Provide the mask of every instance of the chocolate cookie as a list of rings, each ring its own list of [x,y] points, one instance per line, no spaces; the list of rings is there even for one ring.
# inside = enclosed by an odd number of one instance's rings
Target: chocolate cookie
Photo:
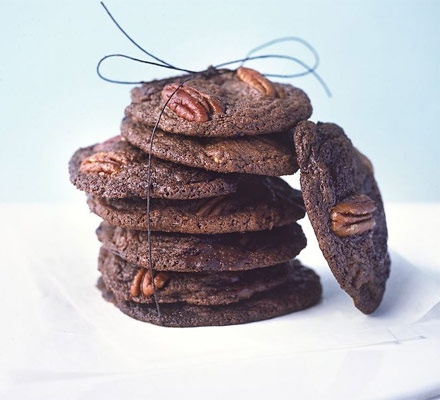
[[[352,297],[357,308],[367,314],[373,312],[379,305],[382,299],[390,269],[390,260],[387,250],[387,230],[384,209],[380,193],[374,177],[371,162],[355,148],[339,126],[328,123],[301,122],[296,128],[294,137],[301,173],[301,185],[306,209],[317,237],[321,249],[332,271],[341,287]]]
[[[125,114],[149,126],[154,126],[165,102],[177,88],[161,118],[159,128],[167,132],[193,136],[220,137],[267,134],[288,131],[300,121],[310,117],[312,109],[309,99],[303,91],[288,84],[272,83],[256,71],[241,67],[238,71],[221,70],[217,71],[212,69],[204,75],[188,81],[178,90],[178,84],[189,77],[188,75],[150,82],[132,90],[132,104],[126,108]]]
[[[107,287],[101,277],[98,282],[98,288],[102,291],[104,298],[116,305],[120,310],[131,317],[142,321],[164,326],[175,327],[220,326],[245,323],[272,318],[308,308],[318,303],[321,297],[322,289],[318,275],[312,270],[294,262],[289,268],[289,276],[286,282],[273,289],[258,293],[247,299],[230,304],[216,305],[197,305],[184,302],[170,303],[160,303],[161,318],[160,319],[154,304],[144,304],[132,301],[119,300],[114,294],[111,289]]]
[[[290,175],[298,170],[295,154],[291,145],[291,136],[286,133],[280,133],[255,137],[219,138],[208,138],[186,137],[164,132],[159,129],[155,133],[152,154],[156,157],[180,164],[225,173],[236,172],[272,176]],[[121,133],[130,143],[148,153],[149,153],[152,128],[126,117],[122,122]]]
[[[69,170],[71,182],[79,189],[97,196],[115,198],[139,197],[146,198],[148,183],[148,155],[131,145],[119,136],[104,143],[80,149],[76,151],[69,163]],[[235,192],[237,176],[223,175],[195,168],[186,167],[153,157],[151,172],[151,178],[150,197],[155,198],[180,199],[196,199],[222,195]]]
[[[157,299],[159,303],[168,303],[185,302],[189,304],[204,305],[211,305],[230,304],[249,298],[258,293],[273,289],[287,281],[294,267],[287,262],[266,268],[259,268],[246,271],[198,272],[156,272],[155,276]],[[101,273],[105,284],[114,294],[118,300],[150,304],[154,302],[152,281],[149,269],[128,263],[121,258],[102,247],[99,255],[98,268]]]
[[[262,178],[240,183],[235,194],[206,199],[181,201],[175,200],[152,199],[150,206],[150,216],[151,230],[156,231],[201,234],[210,234],[255,231],[268,229],[289,224],[302,218],[305,214],[301,193],[291,187],[280,178]],[[91,210],[112,225],[138,230],[147,230],[146,205],[145,201],[140,199],[108,199],[89,196],[88,203]]]
[[[194,272],[245,270],[275,265],[293,259],[306,245],[306,239],[300,226],[296,222],[286,226],[267,231],[210,235],[194,235],[174,233],[151,232],[153,269],[161,271]],[[130,230],[102,223],[97,230],[97,236],[106,248],[112,251],[128,262],[145,267],[149,266],[148,236],[146,232]]]

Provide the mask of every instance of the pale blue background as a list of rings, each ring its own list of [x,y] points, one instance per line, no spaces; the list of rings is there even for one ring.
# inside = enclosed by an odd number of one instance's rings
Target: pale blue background
[[[196,69],[242,56],[252,47],[278,36],[300,35],[314,44],[321,56],[320,72],[335,95],[329,100],[315,79],[308,77],[291,81],[308,92],[314,106],[313,120],[332,121],[341,124],[358,147],[373,160],[380,185],[386,201],[440,201],[439,130],[437,120],[440,109],[440,1],[225,1],[122,1],[108,0],[106,4],[129,32],[147,48],[172,63]],[[117,134],[124,107],[129,103],[129,87],[114,85],[99,80],[95,73],[96,62],[103,54],[123,52],[136,56],[142,56],[114,27],[97,1],[2,1],[0,5],[0,108],[2,116],[0,126],[0,202],[44,202],[75,201],[82,196],[68,183],[67,162],[74,149]],[[115,63],[107,71],[122,79],[149,79],[166,75],[166,71]],[[308,61],[310,57],[297,45],[287,49]],[[257,69],[273,69],[274,65],[254,65]]]

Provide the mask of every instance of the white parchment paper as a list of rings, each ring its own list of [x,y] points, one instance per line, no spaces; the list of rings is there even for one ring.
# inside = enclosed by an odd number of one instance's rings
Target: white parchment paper
[[[301,371],[301,364],[295,365],[295,360],[323,363],[330,354],[362,350],[363,354],[372,354],[391,345],[403,349],[412,348],[416,342],[423,348],[429,348],[440,339],[440,273],[434,268],[425,268],[404,257],[405,249],[391,248],[392,272],[382,306],[372,316],[365,316],[354,307],[350,298],[339,287],[325,263],[306,220],[303,226],[310,243],[300,258],[304,264],[311,266],[320,274],[324,291],[323,301],[311,309],[266,321],[230,327],[183,328],[163,328],[139,322],[131,319],[103,300],[95,285],[98,275],[96,264],[99,245],[93,232],[100,220],[77,207],[59,207],[45,208],[33,206],[17,221],[14,207],[4,214],[4,220],[11,220],[8,232],[3,234],[2,242],[6,245],[6,257],[11,275],[7,284],[3,281],[0,287],[5,297],[18,287],[23,294],[21,302],[13,308],[2,305],[12,324],[10,334],[3,333],[10,346],[3,352],[9,356],[0,364],[6,372],[7,388],[35,388],[35,383],[52,382],[54,390],[65,381],[98,382],[112,380],[135,380],[147,374],[158,382],[172,371],[195,371],[202,376],[204,371],[216,371],[226,364],[230,373],[238,364],[254,373],[257,365],[278,366],[292,365],[292,371]],[[423,382],[428,393],[435,393],[435,381],[430,377],[429,383]],[[290,377],[288,371],[277,371],[277,377]],[[397,211],[390,222],[399,220]],[[415,382],[412,387],[419,388]]]

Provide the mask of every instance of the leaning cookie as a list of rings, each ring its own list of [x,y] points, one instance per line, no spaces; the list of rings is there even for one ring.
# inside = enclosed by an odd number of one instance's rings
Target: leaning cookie
[[[387,229],[383,203],[374,175],[371,162],[355,148],[339,126],[328,123],[315,124],[307,121],[299,124],[295,130],[294,141],[301,173],[301,184],[306,210],[316,234],[321,249],[332,271],[341,287],[352,297],[357,308],[367,314],[372,313],[381,303],[390,270],[390,260],[387,250]]]
[[[79,189],[97,196],[113,198],[120,198],[135,197],[146,198],[148,185],[148,155],[131,145],[120,136],[116,136],[108,141],[100,144],[77,150],[69,162],[69,170],[71,182]],[[153,158],[151,168],[151,176],[150,197],[155,198],[178,199],[196,199],[222,195],[235,192],[237,177],[232,175],[223,175],[195,168],[188,167]]]
[[[306,239],[300,227],[296,222],[288,225],[270,230],[255,232],[212,235],[195,235],[175,233],[151,232],[152,265],[155,270],[163,271],[194,272],[238,271],[270,266],[288,261],[296,257],[306,245]],[[97,236],[104,246],[130,263],[145,267],[149,267],[149,253],[148,236],[146,232],[126,229],[102,223],[97,230]]]
[[[255,137],[219,138],[203,138],[183,136],[165,132],[159,129],[155,133],[153,142],[152,153],[156,157],[176,163],[223,173],[242,173],[272,176],[290,175],[298,170],[295,153],[291,145],[291,134],[285,133],[279,133]],[[152,128],[126,117],[122,122],[121,133],[130,143],[148,153],[150,149]]]
[[[209,137],[227,137],[268,134],[287,131],[293,127],[300,121],[310,117],[312,109],[309,99],[303,91],[288,84],[272,83],[257,71],[246,68],[240,68],[236,71],[211,69],[206,73],[186,82],[179,89],[179,84],[188,79],[188,75],[146,83],[132,90],[132,104],[126,108],[126,115],[149,126],[154,126],[166,101],[170,98],[161,117],[158,127],[164,131],[185,135]]]
[[[98,279],[98,286],[106,300],[110,301],[124,313],[131,317],[142,321],[164,326],[177,327],[219,326],[239,324],[267,319],[306,309],[318,303],[321,299],[322,289],[318,275],[312,270],[293,261],[289,267],[288,276],[284,283],[272,289],[257,293],[250,297],[230,304],[212,305],[204,305],[190,304],[184,301],[173,303],[160,303],[161,316],[159,318],[155,304],[148,304],[119,299],[111,287],[107,286],[103,278]]]
[[[188,200],[174,200],[152,199],[150,203],[150,227],[151,231],[174,232],[197,234],[211,234],[256,231],[270,229],[275,227],[287,225],[304,217],[305,213],[301,192],[292,188],[280,178],[271,177],[251,180],[247,182],[241,182],[237,189],[237,193],[208,199]],[[148,230],[148,225],[145,200],[139,199],[108,199],[88,196],[88,204],[91,210],[112,225],[137,230]]]

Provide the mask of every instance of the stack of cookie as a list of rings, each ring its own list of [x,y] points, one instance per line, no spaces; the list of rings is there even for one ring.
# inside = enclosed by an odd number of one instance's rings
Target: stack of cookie
[[[272,83],[254,70],[242,68],[236,71],[212,70],[179,86],[187,76],[147,83],[132,90],[132,102],[127,108],[120,135],[100,144],[78,150],[70,161],[71,182],[79,189],[87,192],[89,208],[104,220],[96,232],[102,245],[99,257],[99,269],[102,275],[98,285],[105,297],[127,314],[140,320],[167,326],[192,326],[236,324],[270,318],[306,308],[317,303],[322,295],[318,276],[310,269],[293,260],[306,245],[305,236],[296,221],[304,217],[305,211],[301,193],[293,189],[278,176],[292,174],[298,169],[292,138],[292,129],[311,114],[311,103],[302,91],[289,85]],[[151,146],[152,131],[163,108],[162,115]],[[152,148],[151,176],[148,181],[148,155]],[[147,218],[147,195],[149,199],[149,222]],[[150,260],[149,235],[151,239],[151,256]]]

